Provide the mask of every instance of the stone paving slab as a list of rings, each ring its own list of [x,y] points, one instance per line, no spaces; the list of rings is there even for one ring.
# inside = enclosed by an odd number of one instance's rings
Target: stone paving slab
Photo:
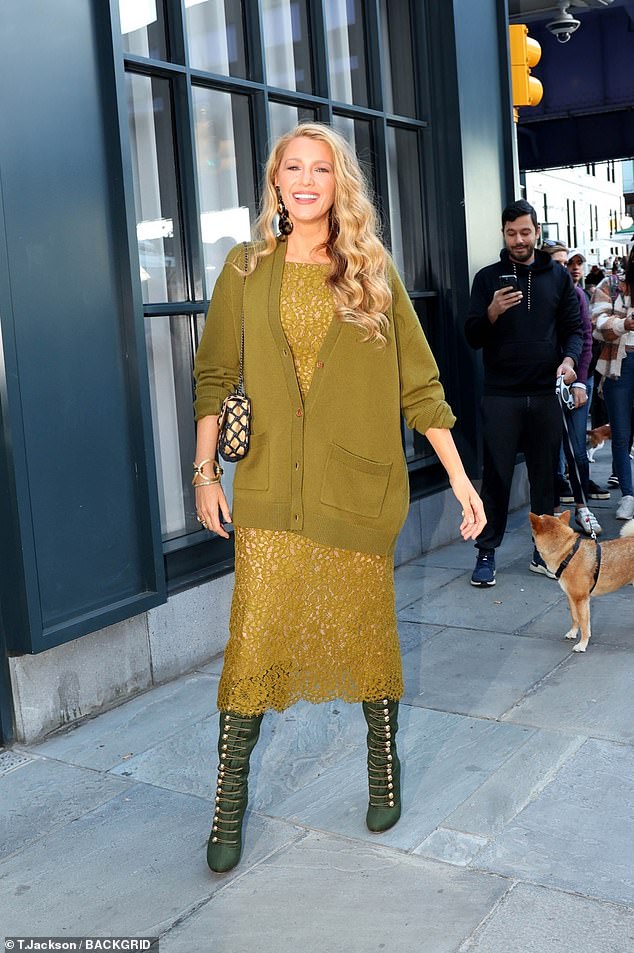
[[[474,858],[488,843],[487,838],[472,834],[443,827],[438,827],[411,853],[458,866],[467,866]]]
[[[420,599],[428,598],[430,594],[441,589],[448,583],[464,575],[463,570],[456,568],[442,568],[426,565],[407,563],[397,568],[394,573],[395,589],[395,602],[397,611]]]
[[[402,706],[400,713],[399,748],[402,758],[403,816],[394,828],[382,834],[372,834],[366,829],[367,789],[366,750],[363,739],[344,761],[324,772],[313,782],[267,808],[266,814],[285,818],[308,827],[336,833],[363,841],[377,842],[405,850],[413,850],[518,749],[533,731],[521,728],[510,734],[504,731],[507,726],[488,721],[471,719],[452,714]]]
[[[538,682],[571,653],[569,642],[561,644],[537,639],[523,639],[501,633],[452,628],[447,628],[439,636],[406,654],[403,661],[405,682],[405,700],[408,704],[489,718],[497,718],[520,699]]]
[[[475,866],[519,879],[625,904],[634,904],[634,820],[632,814],[634,799],[634,749],[608,742],[588,741],[565,765],[549,785],[472,862]]]
[[[558,772],[568,759],[573,756],[585,741],[583,736],[571,736],[543,729],[529,735],[524,744],[507,759],[476,791],[444,820],[447,827],[491,838],[501,831]]]
[[[531,694],[524,698],[504,716],[504,721],[554,728],[599,738],[603,738],[634,744],[634,654],[613,647],[591,643],[586,653],[572,653],[564,663]]]
[[[35,757],[0,779],[0,858],[5,858],[40,838],[51,831],[72,821],[128,790],[130,785],[120,779],[110,778],[89,770]]]
[[[519,884],[505,896],[492,914],[474,936],[461,947],[459,953],[552,953],[627,953],[634,949],[634,910],[624,907],[529,885]]]
[[[216,708],[217,680],[205,675],[195,674],[156,688],[132,699],[120,706],[65,732],[52,737],[29,749],[49,757],[102,770],[107,770],[180,730],[185,726],[209,716]]]
[[[222,876],[210,874],[205,862],[205,847],[210,825],[210,805],[204,801],[144,785],[135,785],[126,793],[50,834],[0,865],[0,905],[3,931],[7,935],[98,936],[157,935],[236,876],[236,872]],[[242,872],[273,851],[302,835],[300,831],[287,824],[253,817],[249,818]]]
[[[215,953],[297,953],[298,949],[314,953],[376,953],[395,951],[409,953],[454,953],[508,889],[506,880],[402,855],[375,845],[360,844],[313,832],[300,841],[279,852],[238,879],[161,940],[161,953],[182,953],[210,949]]]
[[[628,587],[613,593],[591,600],[591,627],[592,633],[590,645],[613,645],[634,652],[634,592]],[[562,639],[571,626],[571,617],[567,599],[564,597],[561,603],[555,606],[547,613],[529,623],[517,634],[552,639],[557,641]]]
[[[411,649],[419,647],[424,643],[436,637],[443,631],[445,627],[419,623],[411,623],[398,620],[397,622],[401,652],[403,656]]]
[[[443,588],[399,611],[398,616],[400,620],[487,631],[511,633],[538,617],[546,610],[565,597],[562,591],[554,581],[526,570],[526,573],[508,572],[498,573],[496,586],[484,590],[471,586],[466,575],[448,584]]]

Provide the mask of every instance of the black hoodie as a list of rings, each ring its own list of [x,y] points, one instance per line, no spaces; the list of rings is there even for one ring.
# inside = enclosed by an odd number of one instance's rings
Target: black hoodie
[[[569,272],[542,250],[536,250],[534,263],[529,266],[512,263],[507,250],[503,249],[498,262],[481,269],[474,278],[465,330],[467,341],[475,349],[483,348],[484,374],[484,393],[488,395],[532,395],[554,392],[556,370],[564,357],[572,358],[576,366],[582,351],[583,335],[577,296]],[[499,284],[500,275],[517,273],[519,288],[524,294],[521,303],[505,312],[492,324],[487,317],[487,309]],[[529,271],[531,273],[529,310]]]

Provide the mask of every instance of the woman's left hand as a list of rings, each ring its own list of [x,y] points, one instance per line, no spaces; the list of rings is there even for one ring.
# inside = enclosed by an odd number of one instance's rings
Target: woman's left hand
[[[467,476],[464,474],[450,481],[453,493],[461,505],[463,518],[459,528],[464,540],[475,539],[482,531],[487,522],[482,501]]]

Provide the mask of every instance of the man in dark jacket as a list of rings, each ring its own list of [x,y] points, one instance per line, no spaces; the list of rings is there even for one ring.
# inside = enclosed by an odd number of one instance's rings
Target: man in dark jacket
[[[562,416],[555,390],[556,379],[561,376],[568,385],[576,379],[575,368],[582,350],[582,329],[578,302],[569,273],[536,247],[539,234],[536,211],[522,199],[503,209],[502,228],[505,246],[498,261],[479,271],[474,278],[465,333],[471,347],[483,350],[484,388],[481,407],[483,420],[483,479],[481,492],[488,524],[475,543],[479,553],[471,580],[473,586],[488,587],[495,584],[495,550],[501,543],[506,527],[511,484],[518,450],[524,451],[529,478],[531,510],[538,514],[553,514],[558,453],[562,435]],[[530,570],[552,576],[535,548]]]

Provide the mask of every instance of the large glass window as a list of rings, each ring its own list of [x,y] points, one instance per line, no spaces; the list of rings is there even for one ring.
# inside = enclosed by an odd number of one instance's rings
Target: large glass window
[[[247,69],[242,0],[185,0],[186,26],[190,66],[196,69],[227,76],[246,78]]]
[[[253,177],[252,140],[248,97],[194,86],[193,96],[200,219],[207,293],[209,297],[229,249],[238,242],[249,239],[255,208],[255,191]]]
[[[262,19],[267,83],[271,86],[291,90],[313,92],[312,72],[306,0],[262,0]]]
[[[136,223],[143,302],[165,302],[183,300],[185,296],[185,278],[172,116],[170,81],[162,78],[127,74],[129,130],[134,180]]]
[[[329,74],[330,78],[330,95],[333,100],[364,106],[368,106],[368,94],[366,68],[365,37],[365,28],[361,0],[324,0],[324,11],[327,33]]]

